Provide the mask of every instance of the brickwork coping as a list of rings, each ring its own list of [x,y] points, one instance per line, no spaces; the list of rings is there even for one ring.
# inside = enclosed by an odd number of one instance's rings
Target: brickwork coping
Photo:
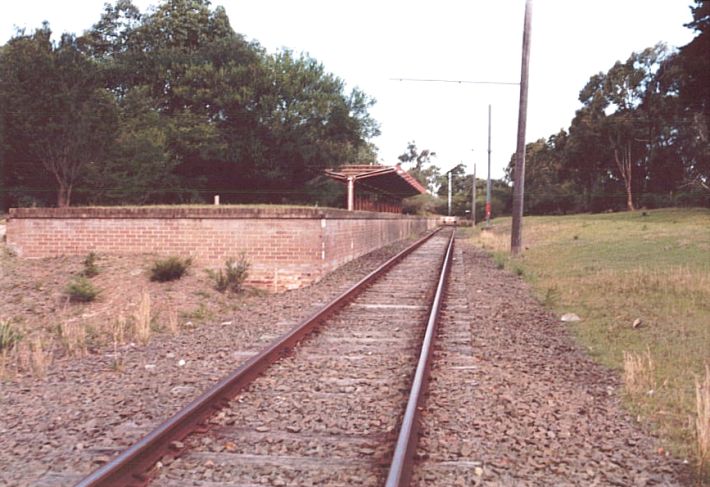
[[[416,219],[421,217],[390,213],[362,211],[348,211],[343,209],[329,208],[295,207],[266,207],[232,206],[218,206],[125,207],[78,207],[56,208],[13,208],[9,210],[8,220],[17,219],[261,219],[341,219],[345,220],[360,219]]]

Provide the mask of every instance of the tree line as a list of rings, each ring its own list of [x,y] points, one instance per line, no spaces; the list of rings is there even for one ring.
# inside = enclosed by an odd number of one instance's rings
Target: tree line
[[[403,212],[413,214],[435,213],[444,215],[448,213],[448,201],[449,173],[451,173],[451,182],[452,192],[451,211],[452,215],[470,218],[471,205],[473,194],[473,174],[466,174],[466,166],[462,163],[457,165],[445,173],[435,163],[436,152],[429,149],[418,150],[415,140],[407,144],[407,149],[398,158],[411,175],[430,191],[429,193],[407,198],[403,203]],[[512,205],[512,192],[509,182],[503,179],[498,180],[491,180],[491,206],[492,214],[498,216],[510,213]],[[485,216],[486,180],[478,177],[476,183],[476,221],[481,221]]]
[[[223,7],[212,8],[209,0],[167,0],[143,13],[128,0],[107,4],[96,23],[81,35],[65,33],[55,42],[48,23],[30,33],[21,31],[0,48],[0,208],[37,205],[189,203],[209,201],[215,193],[225,202],[303,203],[341,206],[343,189],[322,176],[324,168],[355,162],[375,162],[377,152],[369,140],[380,131],[368,111],[374,101],[357,88],[346,92],[344,83],[313,58],[288,51],[269,53],[233,30]],[[688,26],[698,34],[689,44],[673,52],[661,43],[637,53],[590,78],[578,97],[582,105],[567,129],[527,145],[525,212],[531,214],[600,211],[676,205],[710,205],[710,3],[696,0]],[[410,143],[399,159],[434,195],[447,196],[448,179],[431,160],[436,154]],[[464,216],[471,206],[471,178],[460,165],[452,170],[453,214]],[[492,203],[494,215],[510,211],[510,185],[515,158],[511,158],[504,180],[493,182]],[[408,212],[446,212],[446,201],[430,195],[418,197],[404,205]],[[480,181],[477,198],[481,203],[486,189]]]
[[[313,58],[285,50],[269,54],[256,41],[250,42],[233,30],[223,7],[213,8],[208,0],[165,0],[147,12],[142,12],[128,0],[119,0],[107,6],[96,23],[81,35],[65,33],[55,42],[47,22],[30,34],[20,30],[0,50],[0,206],[95,204],[134,204],[203,202],[220,193],[223,202],[310,203],[339,197],[339,191],[322,178],[323,168],[354,161],[374,161],[376,154],[368,140],[380,131],[368,111],[374,101],[357,88],[346,92],[345,83]]]
[[[697,32],[697,36],[687,45],[674,52],[661,43],[633,54],[625,61],[617,61],[608,71],[594,74],[580,92],[579,99],[582,104],[568,128],[526,145],[526,174],[524,210],[526,214],[552,214],[677,206],[710,206],[710,2],[697,0],[692,8],[693,21],[686,25]],[[435,153],[429,150],[418,150],[413,141],[399,158],[421,182],[429,187],[438,198],[422,196],[409,201],[405,208],[409,212],[435,211],[444,214],[447,209],[448,177],[430,160]],[[465,217],[471,208],[472,175],[466,173],[462,164],[452,169],[452,214]],[[513,153],[503,179],[492,181],[491,203],[493,216],[510,213],[512,205],[512,183],[515,161]],[[477,222],[483,218],[486,182],[479,180],[477,187]]]
[[[698,34],[689,44],[673,52],[662,43],[631,54],[626,61],[618,61],[605,72],[594,74],[580,92],[579,99],[582,104],[568,129],[526,145],[526,160],[525,212],[535,214],[617,210],[669,206],[710,206],[710,2],[697,0],[692,8],[693,21],[686,25]],[[508,181],[512,178],[515,161],[512,157],[507,170]]]

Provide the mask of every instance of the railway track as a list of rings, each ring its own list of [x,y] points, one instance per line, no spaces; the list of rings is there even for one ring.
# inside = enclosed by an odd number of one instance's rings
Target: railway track
[[[117,485],[210,485],[254,486],[259,485],[408,485],[416,446],[418,418],[432,352],[438,311],[444,298],[446,276],[453,251],[453,232],[441,232],[416,243],[279,339],[129,449],[81,481],[78,486]]]

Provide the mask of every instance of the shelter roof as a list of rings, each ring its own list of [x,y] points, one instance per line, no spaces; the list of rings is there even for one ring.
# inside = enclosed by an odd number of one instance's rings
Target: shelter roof
[[[395,166],[373,165],[344,165],[337,169],[326,169],[326,175],[334,179],[346,182],[351,178],[361,185],[374,190],[400,198],[404,198],[420,194],[426,193],[427,189],[398,164]]]

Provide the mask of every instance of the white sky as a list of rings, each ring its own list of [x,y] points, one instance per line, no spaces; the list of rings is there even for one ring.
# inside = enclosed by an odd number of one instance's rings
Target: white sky
[[[438,153],[437,164],[446,170],[463,161],[470,172],[475,161],[479,175],[485,176],[488,103],[493,106],[492,155],[493,177],[500,177],[516,146],[518,86],[488,86],[390,81],[391,78],[413,78],[519,82],[524,0],[298,0],[213,0],[213,5],[225,6],[234,30],[258,41],[270,52],[284,47],[307,53],[324,64],[325,68],[378,100],[370,112],[381,125],[382,135],[374,140],[383,163],[394,164],[409,140]],[[689,43],[694,33],[682,25],[690,20],[690,0],[534,0],[527,136],[529,142],[567,128],[578,106],[577,95],[592,74],[609,69],[616,60],[625,60],[632,53],[661,41],[677,47]],[[104,0],[74,0],[70,3],[53,0],[0,0],[0,45],[8,40],[17,26],[32,30],[47,19],[54,32],[82,32],[98,20],[103,8]],[[143,11],[156,0],[133,0]]]

